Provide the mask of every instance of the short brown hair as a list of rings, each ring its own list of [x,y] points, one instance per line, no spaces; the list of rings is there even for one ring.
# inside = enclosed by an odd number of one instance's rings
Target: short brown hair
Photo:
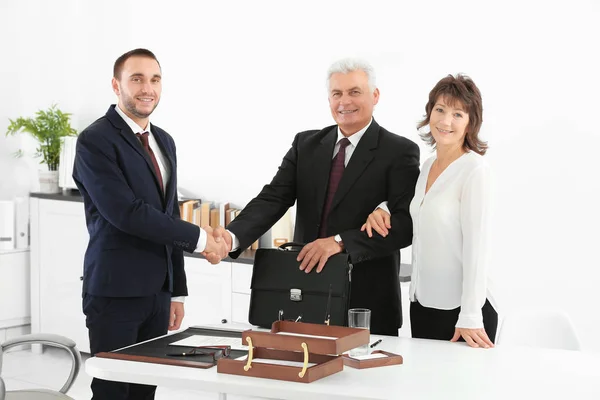
[[[448,104],[451,105],[456,102],[460,102],[466,108],[465,112],[469,115],[469,121],[466,132],[463,148],[468,151],[471,150],[481,155],[485,154],[488,147],[487,143],[479,139],[478,134],[483,121],[482,116],[483,111],[481,94],[475,83],[467,76],[460,73],[455,76],[449,75],[439,81],[429,93],[429,99],[425,107],[426,113],[423,120],[417,125],[417,129],[423,128],[429,124],[431,113],[437,101],[441,97],[445,97]],[[436,143],[434,137],[430,132],[420,134],[421,138],[429,144],[435,147]]]
[[[115,61],[113,69],[113,77],[116,79],[120,79],[121,74],[123,67],[125,63],[130,57],[137,56],[146,57],[154,59],[160,66],[160,64],[154,53],[149,50],[142,48],[138,48],[127,52],[122,55]]]

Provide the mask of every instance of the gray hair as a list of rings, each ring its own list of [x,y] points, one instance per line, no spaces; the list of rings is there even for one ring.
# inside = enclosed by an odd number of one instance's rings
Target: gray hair
[[[327,81],[326,79],[327,90],[329,90],[330,80],[331,76],[336,73],[341,73],[346,74],[355,71],[361,70],[367,75],[369,88],[373,92],[376,88],[376,80],[375,73],[374,69],[371,64],[366,61],[362,59],[354,58],[346,58],[337,61],[330,66],[327,73]]]

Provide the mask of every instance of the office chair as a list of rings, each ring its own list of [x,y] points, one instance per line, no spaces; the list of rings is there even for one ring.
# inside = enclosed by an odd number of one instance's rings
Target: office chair
[[[76,343],[68,338],[62,336],[51,334],[30,334],[11,339],[6,341],[0,345],[0,400],[74,400],[65,394],[73,384],[78,374],[82,362],[80,354],[76,347]],[[33,344],[41,344],[60,348],[65,350],[70,354],[72,361],[72,367],[67,380],[59,392],[45,389],[33,389],[13,391],[6,391],[4,382],[1,377],[2,359],[3,352],[13,347],[23,345],[30,345]]]
[[[497,344],[502,345],[511,345],[571,350],[581,350],[581,346],[575,330],[568,315],[563,312],[555,310],[532,310],[534,309],[516,312],[506,315],[500,326],[497,337]]]

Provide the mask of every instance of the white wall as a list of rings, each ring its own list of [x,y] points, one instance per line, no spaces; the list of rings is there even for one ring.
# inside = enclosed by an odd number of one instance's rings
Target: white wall
[[[244,205],[270,180],[297,132],[331,124],[323,78],[329,63],[340,57],[354,55],[367,57],[375,66],[382,98],[374,114],[380,124],[420,143],[425,159],[430,153],[419,140],[414,126],[422,114],[429,90],[447,73],[467,72],[483,92],[485,112],[482,133],[491,145],[488,158],[495,171],[495,207],[494,263],[504,311],[529,306],[560,307],[570,314],[587,348],[599,352],[600,325],[598,287],[597,228],[600,224],[600,186],[597,151],[600,145],[598,101],[598,48],[600,8],[599,1],[504,1],[500,3],[432,0],[427,2],[357,1],[257,1],[183,2],[149,1],[3,0],[0,4],[1,65],[0,132],[4,132],[9,118],[28,115],[55,102],[73,114],[74,125],[79,131],[101,115],[115,99],[110,88],[112,65],[117,56],[135,47],[148,47],[158,55],[163,67],[163,98],[152,121],[171,132],[178,145],[180,185],[204,198]],[[0,198],[35,187],[35,165],[32,161],[8,159],[5,152],[22,144],[0,138],[1,169]]]

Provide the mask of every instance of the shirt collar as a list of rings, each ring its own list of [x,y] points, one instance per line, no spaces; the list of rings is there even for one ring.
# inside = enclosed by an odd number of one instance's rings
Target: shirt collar
[[[371,124],[373,120],[373,118],[371,118],[371,119],[367,125],[362,129],[355,133],[349,136],[348,139],[353,146],[356,147],[364,134]],[[345,137],[338,126],[337,133],[338,131],[337,137],[336,144],[343,138]]]
[[[133,132],[135,134],[143,132],[151,132],[151,125],[149,121],[146,130],[142,127],[141,127],[134,121],[129,117],[126,115],[124,111],[120,109],[118,103],[115,107],[116,112],[117,112],[130,128]]]

